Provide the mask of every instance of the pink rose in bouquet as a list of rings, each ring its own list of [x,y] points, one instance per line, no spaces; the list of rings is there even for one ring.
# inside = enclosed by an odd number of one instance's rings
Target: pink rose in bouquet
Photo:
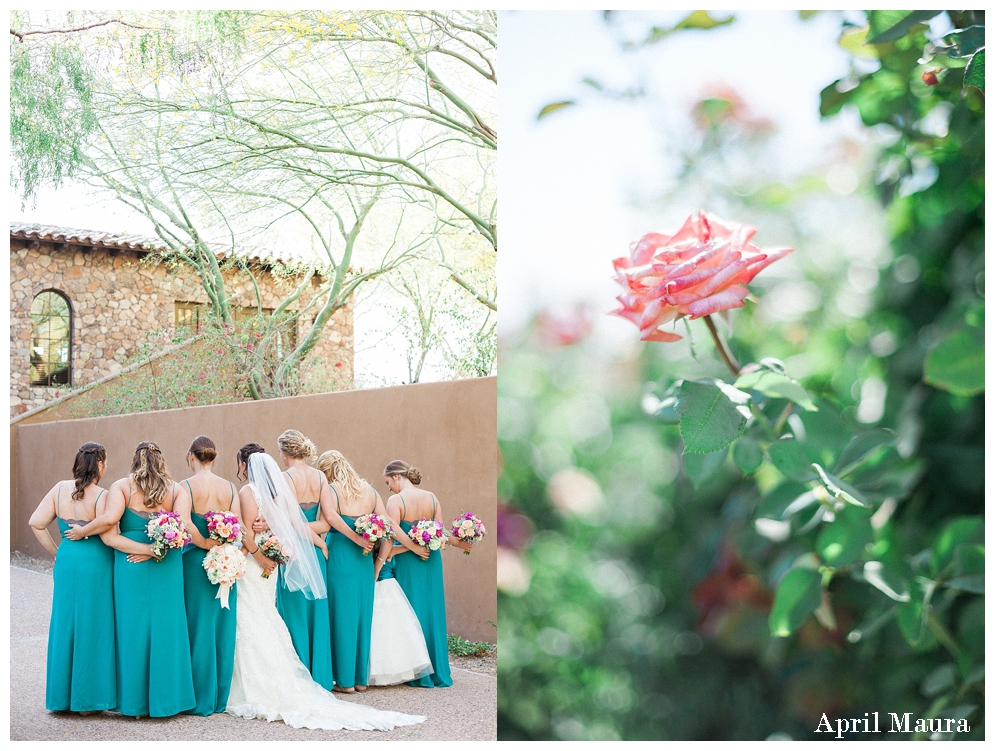
[[[482,522],[472,513],[466,512],[455,518],[449,535],[464,541],[474,544],[478,543],[486,534],[486,530]],[[470,555],[470,550],[464,550],[464,555]]]

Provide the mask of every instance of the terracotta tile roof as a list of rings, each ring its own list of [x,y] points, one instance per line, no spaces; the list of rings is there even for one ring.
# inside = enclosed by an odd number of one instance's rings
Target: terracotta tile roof
[[[75,244],[92,247],[124,249],[147,253],[156,250],[164,250],[168,247],[159,237],[128,233],[114,233],[30,223],[10,222],[11,238]],[[277,263],[294,263],[300,260],[287,253],[263,253],[255,251],[237,254],[250,262],[266,265]],[[218,247],[215,252],[219,259],[227,258],[230,254],[226,248]]]
[[[69,228],[33,223],[10,222],[11,238],[69,243],[95,247],[128,249],[146,252],[166,248],[159,238],[136,234],[103,232],[91,230]]]

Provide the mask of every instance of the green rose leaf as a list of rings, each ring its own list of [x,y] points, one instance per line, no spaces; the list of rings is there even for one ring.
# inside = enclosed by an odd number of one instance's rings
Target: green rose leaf
[[[972,57],[965,71],[964,86],[977,86],[984,94],[985,51],[983,47]]]
[[[813,504],[818,503],[818,501],[806,485],[795,482],[788,482],[780,484],[763,495],[757,507],[757,517],[781,520]]]
[[[943,11],[923,10],[910,11],[906,10],[877,10],[868,12],[868,17],[870,25],[869,44],[881,44],[894,41],[904,36],[916,25],[925,22],[937,15]]]
[[[706,454],[684,453],[683,458],[685,471],[695,489],[699,489],[712,475],[720,469],[728,452],[727,447],[720,451]]]
[[[949,587],[984,595],[985,550],[983,545],[963,544],[955,548],[954,559],[954,577],[945,584]]]
[[[836,513],[834,520],[823,527],[816,540],[816,550],[827,565],[836,568],[841,568],[849,565],[859,559],[866,545],[873,540],[873,531],[870,524],[870,510],[848,505]]]
[[[734,384],[738,388],[755,390],[769,397],[787,399],[810,411],[816,411],[817,407],[806,390],[794,380],[784,375],[767,370],[760,369],[740,376]]]
[[[838,476],[843,477],[858,466],[881,447],[893,445],[896,437],[892,431],[885,429],[876,429],[855,436],[842,451],[833,472]]]
[[[804,621],[821,603],[821,576],[818,571],[808,568],[793,568],[786,573],[778,585],[772,610],[769,620],[770,631],[773,636],[788,636],[800,626]]]
[[[817,477],[796,438],[788,436],[772,443],[768,449],[768,453],[772,462],[787,479],[805,483]]]
[[[856,89],[849,89],[845,91],[840,91],[838,85],[845,79],[841,79],[825,87],[820,94],[820,114],[824,117],[828,117],[839,113],[844,105],[851,101],[855,95]]]
[[[959,545],[971,544],[984,545],[984,523],[981,516],[967,516],[955,520],[946,526],[933,545],[930,561],[931,570],[934,576],[938,576],[947,566],[953,562],[956,549]]]
[[[863,576],[866,581],[892,599],[901,602],[909,602],[910,598],[908,582],[890,567],[879,561],[868,561],[863,568]]]
[[[706,10],[696,10],[673,27],[652,27],[650,34],[644,43],[651,44],[659,42],[677,31],[688,29],[698,29],[705,30],[729,24],[735,20],[735,16],[730,16],[725,19],[718,20],[714,18]]]
[[[536,119],[540,120],[549,115],[564,108],[576,105],[576,101],[568,100],[567,101],[563,101],[551,103],[543,107],[539,112]]]
[[[865,507],[869,507],[869,504],[864,496],[854,488],[833,475],[828,473],[819,464],[813,464],[812,467],[817,471],[822,482],[831,495],[838,499],[857,506]]]
[[[984,343],[981,335],[972,329],[962,329],[941,340],[927,355],[924,368],[924,381],[936,387],[963,396],[972,396],[984,391]]]
[[[923,681],[921,685],[921,690],[924,695],[928,697],[932,697],[954,688],[957,676],[956,665],[953,663],[948,663],[938,667],[928,675]]]
[[[747,437],[741,437],[733,444],[733,457],[734,461],[744,474],[750,474],[760,467],[763,461],[763,453],[760,447],[755,440]]]
[[[924,607],[924,600],[927,591],[931,591],[935,583],[931,582],[924,583],[917,581],[912,584],[909,601],[899,604],[896,614],[896,619],[900,630],[907,643],[914,649],[920,652],[928,651],[936,642],[935,637],[927,626],[928,615],[930,611]]]
[[[684,444],[684,453],[711,453],[725,449],[744,432],[749,414],[748,408],[744,406],[749,400],[749,395],[719,381],[684,381],[676,411],[680,414],[680,431]]]
[[[980,25],[974,25],[967,28],[953,32],[943,37],[942,41],[948,46],[938,46],[934,54],[944,54],[952,58],[961,58],[970,57],[985,46],[985,27]]]

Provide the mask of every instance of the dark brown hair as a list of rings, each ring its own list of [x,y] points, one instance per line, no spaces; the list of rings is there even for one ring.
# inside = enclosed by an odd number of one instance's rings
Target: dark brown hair
[[[75,480],[75,488],[71,496],[73,500],[82,500],[85,489],[89,484],[94,483],[98,480],[98,473],[97,462],[106,462],[106,452],[104,447],[97,443],[89,442],[82,445],[78,451],[74,461],[73,470],[73,476]]]
[[[212,463],[215,459],[217,455],[216,446],[212,440],[202,435],[195,438],[188,449],[188,453],[193,454],[198,461],[202,463]]]
[[[167,490],[172,486],[172,478],[166,466],[161,450],[153,441],[143,441],[136,449],[131,470],[131,478],[146,497],[142,503],[149,508],[154,508],[158,506],[164,501]]]
[[[384,469],[384,476],[390,476],[397,475],[405,477],[414,485],[419,485],[422,478],[420,471],[416,468],[401,460],[394,460]]]
[[[237,461],[239,465],[245,464],[247,466],[248,457],[255,453],[266,453],[264,448],[257,443],[252,442],[245,445],[237,451]],[[240,474],[241,470],[240,467],[236,476],[241,480],[246,481],[247,479],[247,475],[244,477]]]

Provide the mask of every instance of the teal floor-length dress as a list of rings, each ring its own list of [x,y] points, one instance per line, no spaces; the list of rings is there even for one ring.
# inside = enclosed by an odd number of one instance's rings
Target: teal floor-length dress
[[[333,689],[333,677],[328,599],[310,600],[300,591],[291,591],[284,586],[284,567],[280,565],[277,592],[277,608],[287,627],[296,652],[301,661],[310,672],[314,681],[329,691]],[[319,513],[319,504],[301,504],[301,509],[308,522],[316,521]],[[321,550],[316,547],[315,552],[320,564],[325,560]],[[320,566],[327,590],[327,572],[325,566]]]
[[[86,525],[87,521],[58,518],[58,527],[63,540],[58,549],[53,574],[54,586],[47,655],[46,706],[47,710],[83,712],[115,709],[117,701],[117,684],[114,642],[114,608],[113,585],[114,552],[95,535],[75,542],[63,537],[70,524]]]
[[[211,583],[203,566],[203,560],[209,551],[190,545],[183,552],[183,586],[196,705],[184,713],[204,716],[225,711],[231,686],[234,664],[238,583],[234,584],[229,591],[228,609],[222,608],[221,600],[217,598],[219,586]],[[205,517],[194,512],[191,516],[193,522],[205,539],[209,537],[208,525]]]
[[[160,717],[170,716],[195,708],[196,702],[191,666],[189,641],[183,590],[183,554],[177,550],[169,550],[161,562],[151,559],[141,563],[129,563],[125,552],[115,551],[114,576],[115,625],[117,654],[118,696],[117,711],[126,715]],[[120,521],[121,536],[143,543],[150,543],[146,530],[148,517],[126,508]]]
[[[326,536],[329,553],[327,564],[328,604],[330,615],[333,674],[337,685],[343,688],[368,685],[368,679],[375,586],[375,568],[372,554],[364,555],[363,549],[342,534],[333,529]],[[339,514],[354,531],[356,518]]]
[[[442,560],[440,551],[431,551],[428,560],[423,560],[412,552],[395,556],[394,576],[415,612],[421,625],[432,664],[435,672],[407,684],[419,687],[447,687],[452,685],[449,662]],[[401,521],[402,532],[407,534],[414,524],[407,521]]]

